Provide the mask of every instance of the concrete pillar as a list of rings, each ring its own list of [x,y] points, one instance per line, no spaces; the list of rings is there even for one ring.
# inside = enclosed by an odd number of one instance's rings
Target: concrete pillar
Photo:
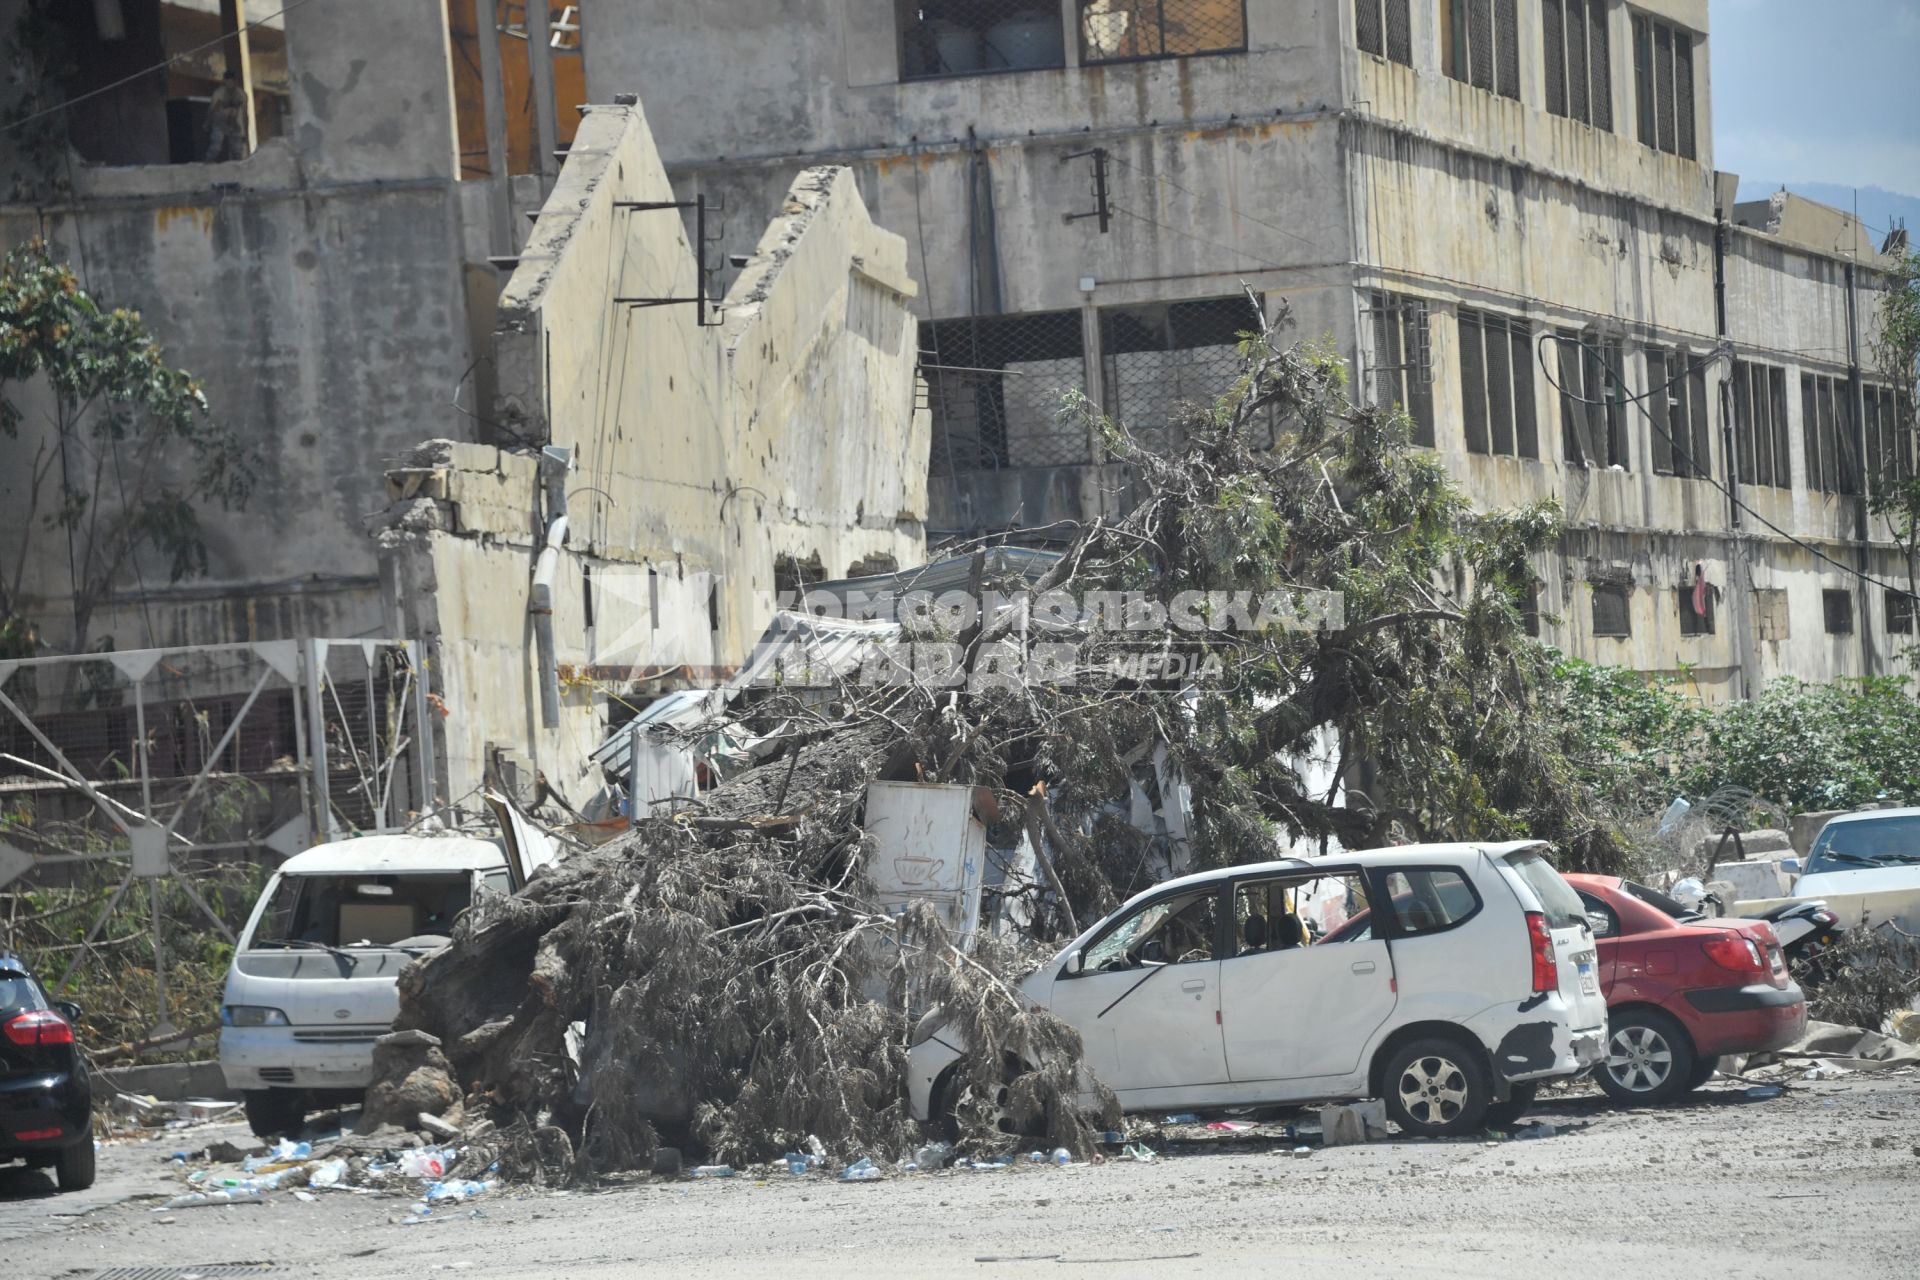
[[[525,9],[525,23],[533,104],[535,159],[534,172],[549,178],[557,173],[558,165],[555,154],[557,148],[556,105],[550,43],[551,35],[549,0],[528,0]]]
[[[497,15],[497,0],[474,0],[477,39],[481,74],[486,140],[490,218],[489,244],[495,257],[512,254],[513,239],[510,221],[509,180],[506,150],[506,125]]]
[[[246,31],[245,0],[220,0],[219,20],[226,67],[237,71],[241,88],[246,97],[246,149],[249,156],[256,149],[258,141],[256,114],[250,66],[250,45]]]

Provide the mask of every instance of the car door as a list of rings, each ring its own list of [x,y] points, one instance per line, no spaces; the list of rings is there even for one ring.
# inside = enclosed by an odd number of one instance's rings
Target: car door
[[[1356,934],[1348,941],[1313,944],[1300,922],[1302,900],[1344,887],[1348,917],[1367,909],[1365,881],[1358,869],[1334,867],[1305,878],[1298,875],[1237,881],[1229,923],[1236,932],[1234,949],[1221,960],[1221,1023],[1229,1077],[1236,1083],[1267,1080],[1293,1081],[1346,1076],[1357,1071],[1368,1042],[1393,1011],[1397,998],[1387,943]]]
[[[1227,1079],[1219,1021],[1219,882],[1152,900],[1119,917],[1083,949],[1081,972],[1057,976],[1050,993],[1050,1010],[1081,1032],[1086,1066],[1123,1099],[1128,1092],[1193,1088],[1221,1084]]]

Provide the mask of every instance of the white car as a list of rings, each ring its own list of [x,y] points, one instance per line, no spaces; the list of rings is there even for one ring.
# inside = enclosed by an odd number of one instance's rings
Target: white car
[[[1850,926],[1891,921],[1911,931],[1920,926],[1920,808],[1898,808],[1847,813],[1836,816],[1823,827],[1808,852],[1805,868],[1794,887],[1794,897],[1800,900],[1821,899]]]
[[[1502,844],[1435,844],[1233,867],[1173,880],[1140,894],[1072,942],[1023,984],[1025,997],[1076,1027],[1084,1042],[1084,1066],[1114,1091],[1124,1111],[1193,1110],[1381,1097],[1402,1131],[1427,1137],[1471,1132],[1492,1120],[1509,1123],[1530,1105],[1538,1081],[1579,1074],[1604,1058],[1607,1010],[1598,981],[1596,948],[1580,899],[1549,863],[1540,841]],[[908,1070],[915,1118],[953,1125],[967,1049],[936,1008],[916,1024]],[[1306,905],[1345,907],[1346,923],[1315,942],[1299,918]]]

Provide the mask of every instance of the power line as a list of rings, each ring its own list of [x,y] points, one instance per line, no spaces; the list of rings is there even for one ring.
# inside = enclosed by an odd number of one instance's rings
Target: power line
[[[105,85],[75,96],[6,125],[0,133],[10,133],[36,121],[65,111],[77,104],[110,92],[166,69],[174,64],[263,26],[306,4],[312,0],[289,0],[281,9],[272,14],[245,24],[234,33],[222,35],[199,45],[169,56],[160,62]]]
[[[1242,255],[1267,268],[1279,270],[1288,270],[1283,264],[1264,259],[1237,246],[1224,244],[1167,224],[1117,204],[1113,206],[1115,212],[1174,234],[1183,236],[1196,242],[1221,251]]]

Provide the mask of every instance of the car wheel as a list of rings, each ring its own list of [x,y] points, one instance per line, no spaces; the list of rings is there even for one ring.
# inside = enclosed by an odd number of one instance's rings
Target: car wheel
[[[1596,1069],[1597,1081],[1605,1092],[1617,1102],[1629,1105],[1657,1105],[1669,1102],[1693,1086],[1689,1083],[1696,1069],[1696,1056],[1686,1032],[1670,1016],[1652,1009],[1634,1009],[1612,1016],[1606,1059]]]
[[[96,1173],[96,1153],[90,1133],[85,1140],[60,1152],[55,1163],[56,1180],[61,1191],[75,1191],[87,1189],[94,1184]]]
[[[1718,1070],[1720,1058],[1716,1057],[1698,1060],[1689,1078],[1687,1087],[1688,1091],[1696,1090],[1709,1082]]]
[[[1485,1113],[1483,1123],[1490,1127],[1505,1128],[1513,1126],[1531,1110],[1536,1098],[1538,1086],[1537,1082],[1529,1081],[1512,1085],[1509,1097],[1505,1102],[1495,1102],[1489,1105]]]
[[[244,1111],[250,1127],[256,1137],[267,1141],[296,1136],[305,1126],[305,1097],[297,1090],[266,1089],[244,1091]]]
[[[999,1081],[987,1088],[967,1080],[968,1066],[963,1061],[950,1071],[941,1090],[942,1101],[936,1112],[948,1140],[957,1143],[965,1133],[985,1128],[1014,1137],[1044,1136],[1047,1128],[1044,1115],[1024,1127],[1016,1119],[1011,1103],[1011,1086],[1018,1073],[1018,1067],[1010,1062],[1004,1068]]]
[[[1478,1130],[1491,1102],[1490,1076],[1479,1055],[1452,1040],[1435,1038],[1414,1041],[1398,1049],[1389,1060],[1383,1076],[1385,1101],[1390,1117],[1410,1136],[1427,1137],[1454,1136]]]

